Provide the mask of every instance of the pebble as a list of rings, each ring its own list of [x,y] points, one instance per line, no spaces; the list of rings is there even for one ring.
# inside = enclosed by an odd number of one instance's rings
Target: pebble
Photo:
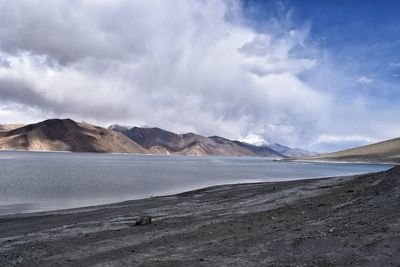
[[[137,218],[135,222],[135,225],[138,226],[148,225],[152,223],[152,217],[148,216],[141,216]]]

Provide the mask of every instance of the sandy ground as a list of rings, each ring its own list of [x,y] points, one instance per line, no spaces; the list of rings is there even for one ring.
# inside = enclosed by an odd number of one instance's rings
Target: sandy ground
[[[285,182],[218,186],[176,195],[74,210],[0,217],[0,266],[400,266],[400,167],[386,172],[357,176]],[[144,226],[134,226],[135,219],[141,215],[153,216],[153,224]]]

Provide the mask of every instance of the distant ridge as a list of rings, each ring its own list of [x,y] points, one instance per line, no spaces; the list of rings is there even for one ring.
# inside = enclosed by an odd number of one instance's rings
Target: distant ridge
[[[155,127],[133,127],[131,128],[114,124],[107,129],[83,122],[79,123],[69,119],[50,119],[38,123],[23,125],[0,125],[0,150],[54,151],[95,152],[132,153],[163,154],[174,154],[200,156],[257,156],[275,158],[283,158],[295,151],[288,147],[278,145],[284,149],[283,153],[274,149],[268,145],[257,146],[238,141],[233,141],[222,137],[216,136],[207,137],[193,133],[178,134]]]
[[[267,145],[271,148],[287,157],[301,157],[314,156],[318,154],[318,153],[313,152],[306,150],[298,148],[290,148],[290,147],[275,143],[273,144],[272,144]]]
[[[227,139],[218,137],[210,138],[192,133],[182,134],[178,134],[161,129],[156,127],[152,128],[146,128],[134,127],[130,129],[114,125],[108,128],[123,134],[143,147],[151,151],[160,151],[164,154],[177,154],[203,156],[207,155],[218,156],[256,156],[256,154],[249,150],[242,147]]]
[[[267,145],[263,145],[259,146],[252,145],[247,143],[238,141],[233,141],[240,146],[245,148],[251,151],[257,155],[257,156],[268,157],[282,157],[282,158],[286,157],[285,155],[273,149]]]
[[[312,157],[305,157],[300,159],[311,160],[338,161],[361,162],[379,162],[396,163],[400,163],[400,138],[397,138],[385,141],[360,147],[345,150],[332,153],[324,154]]]
[[[288,147],[274,144],[282,148],[282,152],[278,151],[266,144],[258,146],[238,141],[231,140],[217,136],[213,136],[207,137],[193,133],[179,134],[168,131],[155,127],[128,127],[117,125],[111,125],[109,129],[122,133],[143,147],[151,151],[163,154],[171,154],[194,155],[203,156],[201,155],[224,156],[255,156],[275,158],[282,158],[295,155],[300,154],[300,149],[292,149]],[[312,155],[305,150],[301,150],[301,155]]]

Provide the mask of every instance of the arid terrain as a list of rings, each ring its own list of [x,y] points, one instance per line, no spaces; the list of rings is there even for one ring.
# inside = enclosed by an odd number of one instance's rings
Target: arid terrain
[[[0,266],[400,266],[400,167],[385,172],[354,176],[272,183],[260,183],[217,186],[175,195],[72,210],[32,214],[3,216],[0,220]],[[135,226],[135,220],[144,214],[153,217],[152,225]]]
[[[186,155],[191,155],[200,156],[204,155],[227,156],[256,156],[256,154],[249,150],[240,146],[229,140],[221,138],[216,140],[192,133],[184,134],[177,134],[158,128],[144,128],[134,127],[130,129],[126,129],[122,127],[114,127],[112,129],[126,135],[132,140],[146,149],[163,154],[171,154],[176,153]],[[282,157],[275,152],[268,155],[271,156]]]
[[[359,162],[385,162],[400,163],[400,138],[396,138],[389,140],[369,145],[326,154],[319,155],[312,157],[304,158],[302,159],[311,160],[336,161]]]
[[[89,124],[83,123],[78,123],[69,119],[51,119],[36,124],[32,124],[6,131],[0,131],[0,149],[19,150],[32,150],[37,151],[39,150],[56,151],[91,152],[114,152],[137,153],[144,153],[147,151],[122,134]]]
[[[297,155],[304,156],[307,152],[300,149],[295,149],[277,144],[257,146],[216,136],[207,137],[194,133],[178,134],[158,128],[135,127],[129,128],[117,125],[112,125],[107,129],[84,122],[79,123],[69,119],[51,119],[29,125],[9,124],[0,125],[0,150],[56,151],[87,152],[137,153],[156,154],[174,154],[194,156],[256,156],[278,158]],[[273,145],[277,150],[271,149]]]
[[[286,156],[272,149],[268,146],[257,146],[237,141],[233,141],[222,137],[216,136],[207,137],[194,133],[178,134],[158,128],[135,127],[129,128],[117,125],[114,125],[108,128],[121,133],[122,133],[138,144],[147,149],[158,154],[176,154],[198,156],[212,155],[213,156],[257,156],[281,158],[286,157]]]

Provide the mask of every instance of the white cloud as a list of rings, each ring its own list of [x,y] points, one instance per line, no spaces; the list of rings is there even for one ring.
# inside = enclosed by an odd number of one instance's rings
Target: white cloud
[[[312,145],[311,147],[321,152],[329,152],[342,150],[346,148],[357,147],[366,145],[377,141],[377,140],[361,135],[357,135],[335,134],[320,134]]]
[[[0,124],[24,124],[29,123],[33,121],[38,121],[42,119],[44,114],[41,111],[34,108],[27,108],[26,106],[15,104],[0,104]]]
[[[400,68],[400,63],[389,63],[389,66],[395,68]]]
[[[371,143],[375,140],[372,139],[364,136],[356,135],[336,135],[322,134],[318,136],[317,142],[320,143],[334,143],[334,144],[342,142],[354,142]]]
[[[30,122],[51,117],[70,117],[77,120],[85,120],[103,125],[118,123],[126,125],[143,125],[156,126],[179,132],[196,132],[206,135],[219,135],[229,138],[261,142],[265,140],[313,150],[328,149],[333,144],[339,144],[341,148],[355,144],[364,144],[372,140],[381,140],[399,135],[400,130],[394,122],[399,111],[395,97],[383,108],[375,98],[352,88],[356,83],[373,83],[373,78],[359,74],[354,66],[336,63],[327,51],[318,48],[310,38],[309,27],[287,23],[288,16],[275,20],[273,30],[260,32],[244,24],[239,1],[217,0],[171,0],[65,1],[23,0],[1,1],[0,13],[0,122]]]
[[[271,32],[260,33],[239,23],[241,14],[238,1],[127,1],[21,1],[3,1],[0,13],[0,57],[7,67],[0,67],[0,96],[4,102],[22,105],[38,110],[47,116],[71,116],[76,119],[92,120],[102,123],[113,123],[154,125],[177,131],[195,131],[206,135],[217,134],[232,138],[239,138],[256,132],[272,140],[297,142],[310,135],[318,121],[316,114],[322,113],[328,98],[303,81],[300,76],[317,65],[319,59],[294,52],[305,48],[309,31],[301,29],[284,29],[278,34]]]
[[[373,79],[366,76],[362,76],[360,77],[356,80],[356,82],[361,83],[367,84],[375,82],[374,81]]]

